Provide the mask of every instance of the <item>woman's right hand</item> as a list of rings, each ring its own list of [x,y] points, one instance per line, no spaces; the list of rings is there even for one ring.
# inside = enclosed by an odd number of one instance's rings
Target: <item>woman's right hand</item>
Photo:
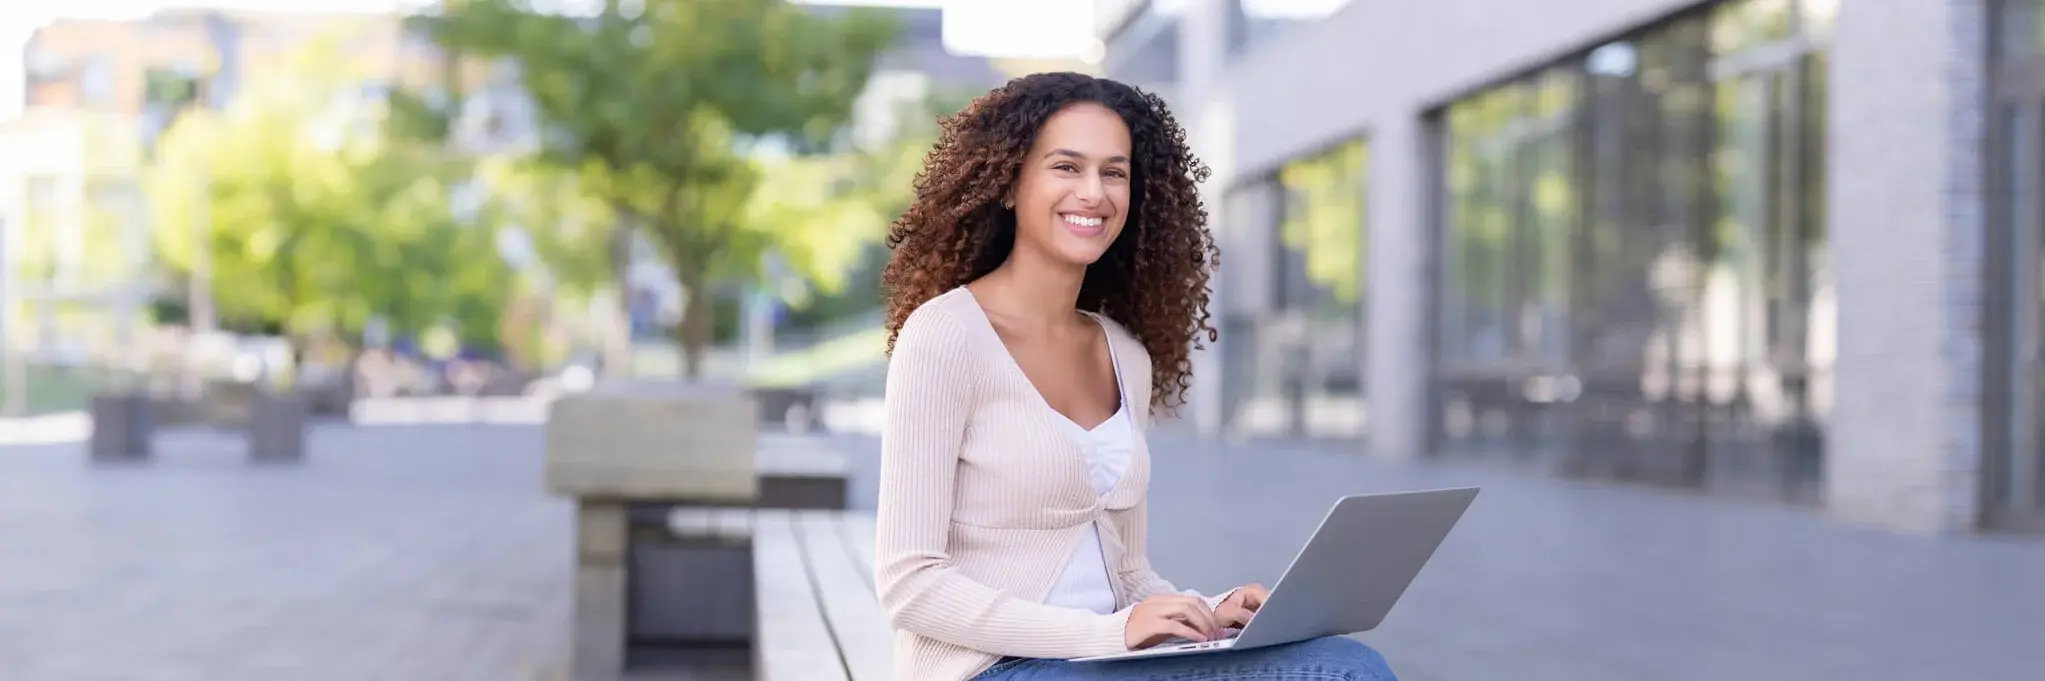
[[[1205,601],[1197,597],[1177,594],[1160,594],[1146,599],[1134,606],[1125,626],[1125,645],[1131,650],[1148,648],[1174,637],[1181,637],[1193,641],[1207,641],[1217,638],[1221,631],[1219,623]]]

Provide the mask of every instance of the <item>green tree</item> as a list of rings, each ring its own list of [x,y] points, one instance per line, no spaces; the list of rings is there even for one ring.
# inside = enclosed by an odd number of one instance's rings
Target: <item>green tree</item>
[[[457,196],[463,178],[438,149],[380,133],[383,116],[376,101],[348,96],[361,76],[344,69],[335,40],[321,40],[303,53],[287,78],[255,82],[221,113],[187,113],[163,138],[148,181],[156,247],[170,269],[189,277],[200,247],[210,254],[214,302],[227,328],[357,338],[372,317],[384,316],[395,334],[412,335],[451,324],[467,344],[492,346],[510,272],[496,252],[494,230],[458,213]]]
[[[892,42],[893,26],[883,15],[863,10],[826,15],[780,0],[608,0],[595,18],[548,13],[518,0],[473,0],[418,18],[418,24],[442,45],[465,54],[514,61],[545,129],[542,160],[575,173],[577,186],[606,201],[615,218],[605,237],[614,292],[622,294],[632,229],[645,229],[674,269],[688,300],[679,332],[687,375],[700,375],[702,352],[710,342],[711,289],[716,282],[757,276],[764,252],[789,246],[787,235],[749,222],[747,205],[763,178],[750,156],[761,147],[781,145],[803,153],[831,149],[850,115],[854,99],[863,91],[877,55]],[[623,370],[629,351],[622,330],[613,330],[606,364],[613,375]]]
[[[912,181],[935,137],[935,128],[910,131],[877,150],[818,157],[794,158],[766,164],[767,180],[754,202],[753,223],[781,231],[791,246],[780,251],[809,285],[776,291],[791,310],[787,322],[798,327],[825,324],[844,317],[875,311],[880,308],[879,269],[887,256],[880,244],[890,220],[905,211],[912,197]]]

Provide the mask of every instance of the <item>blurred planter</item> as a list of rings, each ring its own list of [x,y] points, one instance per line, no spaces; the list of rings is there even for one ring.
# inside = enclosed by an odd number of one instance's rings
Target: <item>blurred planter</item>
[[[155,425],[153,402],[148,395],[137,393],[102,393],[92,397],[90,403],[91,432],[89,450],[90,459],[94,462],[122,462],[147,460],[150,456],[152,435]]]
[[[304,459],[307,424],[313,412],[313,400],[303,392],[291,391],[256,390],[252,396],[247,426],[249,456],[257,461],[296,462]]]

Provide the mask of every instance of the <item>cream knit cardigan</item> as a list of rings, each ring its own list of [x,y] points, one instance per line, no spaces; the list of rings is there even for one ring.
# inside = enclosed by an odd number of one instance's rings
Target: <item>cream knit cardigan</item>
[[[887,372],[877,523],[875,576],[878,596],[896,631],[894,665],[900,679],[969,680],[1003,656],[1066,658],[1124,651],[1124,626],[1134,602],[1178,590],[1152,570],[1145,552],[1149,452],[1145,440],[1152,390],[1150,357],[1140,342],[1122,326],[1099,316],[1118,355],[1137,430],[1127,472],[1105,496],[1094,493],[1080,445],[1012,358],[972,293],[961,286],[934,298],[913,311],[900,330]],[[1089,522],[1097,524],[1117,601],[1117,612],[1107,615],[1042,604]],[[1226,597],[1208,597],[1210,606]]]

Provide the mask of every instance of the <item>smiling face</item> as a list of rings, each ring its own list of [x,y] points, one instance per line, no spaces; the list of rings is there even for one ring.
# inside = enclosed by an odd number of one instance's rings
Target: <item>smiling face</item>
[[[1056,262],[1086,267],[1101,257],[1124,229],[1131,196],[1131,136],[1121,117],[1107,107],[1091,102],[1070,104],[1045,121],[1021,167],[1020,177],[1008,199],[1016,216],[1016,249],[1026,249]]]

